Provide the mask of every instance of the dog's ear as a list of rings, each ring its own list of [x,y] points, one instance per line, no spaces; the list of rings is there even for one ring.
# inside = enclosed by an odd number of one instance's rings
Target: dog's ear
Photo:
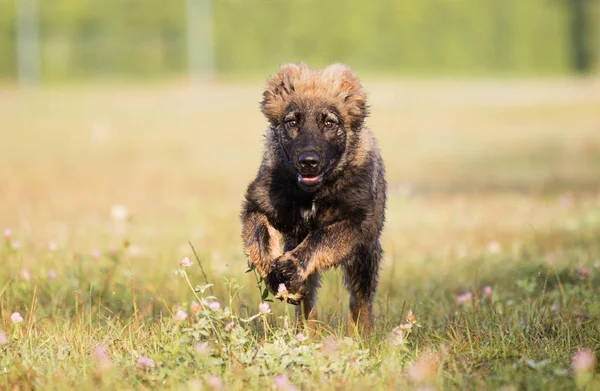
[[[300,79],[302,75],[307,69],[306,65],[300,64],[287,63],[280,66],[276,75],[272,77],[267,81],[261,104],[261,110],[266,117],[273,125],[277,125],[281,120],[284,114],[286,108],[290,102],[291,98],[295,91],[294,86],[295,82]]]
[[[324,69],[322,74],[327,78],[334,80],[339,90],[338,97],[342,104],[350,120],[351,127],[355,130],[359,130],[362,126],[366,117],[370,114],[366,98],[366,94],[358,78],[355,74],[348,66],[341,64],[332,64]]]

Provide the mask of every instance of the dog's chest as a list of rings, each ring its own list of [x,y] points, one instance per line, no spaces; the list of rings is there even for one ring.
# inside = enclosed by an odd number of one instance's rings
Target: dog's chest
[[[317,212],[317,207],[315,201],[313,200],[310,204],[306,205],[303,205],[299,207],[300,216],[305,223],[308,223],[312,221],[316,218]]]

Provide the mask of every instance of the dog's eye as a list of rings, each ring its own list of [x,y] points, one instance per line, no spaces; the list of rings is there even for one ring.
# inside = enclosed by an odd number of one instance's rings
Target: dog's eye
[[[286,125],[288,125],[290,127],[295,127],[297,125],[297,121],[295,120],[288,120],[287,122],[286,120]]]
[[[325,121],[324,125],[326,128],[330,128],[334,127],[335,123],[333,121],[329,120],[328,120],[326,121]]]

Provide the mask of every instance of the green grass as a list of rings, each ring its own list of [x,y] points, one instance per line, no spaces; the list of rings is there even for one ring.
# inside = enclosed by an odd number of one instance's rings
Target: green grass
[[[135,86],[131,85],[57,87],[32,91],[0,89],[0,228],[13,228],[11,238],[0,238],[0,325],[9,342],[0,346],[0,389],[210,389],[222,382],[224,389],[289,388],[278,375],[284,374],[297,389],[557,389],[600,388],[598,369],[573,373],[572,354],[586,348],[600,354],[600,95],[597,80],[535,82],[368,82],[373,113],[368,123],[379,139],[388,171],[389,199],[383,243],[385,252],[376,304],[376,333],[364,340],[348,326],[347,296],[337,270],[326,272],[318,303],[320,324],[316,331],[303,330],[306,340],[297,339],[293,307],[274,300],[271,313],[257,316],[262,299],[254,273],[247,273],[239,235],[239,209],[245,187],[258,167],[265,124],[257,108],[261,84],[203,85],[194,90],[178,85]],[[123,203],[132,216],[123,222],[111,217],[111,207]],[[221,303],[219,310],[202,309],[194,314],[189,305],[202,300]],[[400,342],[398,335],[410,308],[417,320]],[[182,273],[178,262],[187,255],[194,263]],[[152,359],[154,367],[137,367],[139,357]],[[173,319],[178,308],[188,312],[184,322]],[[21,324],[10,321],[14,311],[23,315]],[[214,284],[201,293],[191,287]],[[98,345],[106,352],[106,358],[99,357]],[[465,293],[472,299],[458,303]]]

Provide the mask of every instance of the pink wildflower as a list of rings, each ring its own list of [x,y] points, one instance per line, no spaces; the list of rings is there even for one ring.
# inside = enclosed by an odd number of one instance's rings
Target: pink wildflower
[[[289,381],[286,375],[282,374],[274,376],[273,381],[274,386],[279,389],[285,388],[289,385]]]
[[[93,351],[93,354],[94,360],[98,362],[103,361],[108,359],[108,354],[105,349],[102,345],[96,345]]]
[[[232,321],[230,322],[225,326],[225,330],[230,332],[231,331],[234,329],[235,325],[236,324]]]
[[[189,258],[188,257],[184,257],[179,263],[179,266],[184,269],[187,268],[189,268],[192,264]]]
[[[57,274],[55,270],[51,269],[52,270],[49,270],[47,274],[47,278],[52,281],[56,280],[57,276]]]
[[[573,203],[574,199],[573,195],[569,193],[565,193],[559,197],[559,203],[562,207],[566,207],[564,208],[571,206]]]
[[[277,389],[289,391],[293,391],[297,390],[290,382],[288,377],[284,374],[280,374],[273,377],[273,384],[275,387]]]
[[[92,258],[97,259],[99,259],[100,258],[102,254],[100,250],[96,249],[93,249],[91,252],[91,254]]]
[[[405,324],[399,324],[401,325],[395,327],[392,331],[388,337],[389,344],[392,346],[396,346],[404,344],[408,335],[407,329]]]
[[[584,280],[588,279],[591,273],[589,268],[583,267],[578,267],[576,270],[577,273],[580,280]]]
[[[20,248],[21,247],[21,243],[20,242],[15,240],[16,241],[12,241],[11,245],[12,249],[16,250]]]
[[[207,379],[207,384],[214,390],[222,390],[223,388],[223,384],[221,380],[218,376],[214,375],[210,375]]]
[[[303,333],[299,333],[296,335],[296,339],[301,342],[302,342],[308,339]]]
[[[174,316],[174,319],[179,322],[180,322],[184,321],[187,317],[187,313],[181,309],[177,310]]]
[[[210,303],[209,303],[208,307],[213,311],[215,311],[219,309],[220,307],[220,303],[218,301],[214,301]]]
[[[194,345],[194,349],[197,353],[201,354],[205,354],[207,352],[208,348],[208,343],[206,342],[199,342],[201,343],[197,343]]]
[[[48,244],[48,249],[51,251],[56,251],[58,248],[57,244],[53,241],[50,241]]]
[[[8,239],[9,238],[12,236],[12,230],[9,228],[5,228],[3,232],[4,238]]]
[[[137,366],[141,368],[150,368],[154,367],[154,361],[149,358],[144,356],[140,356],[137,361]]]
[[[259,313],[262,314],[266,314],[271,313],[271,309],[268,303],[267,302],[263,302],[259,304]]]
[[[202,308],[200,304],[196,301],[195,300],[191,302],[190,307],[190,311],[194,314],[200,312],[201,308]]]
[[[19,312],[14,312],[11,316],[11,321],[16,324],[16,323],[20,323],[23,322],[24,319],[23,318]]]
[[[492,287],[488,285],[489,286],[485,286],[482,291],[485,298],[491,298],[493,292]]]
[[[596,363],[596,359],[594,354],[591,350],[586,349],[576,352],[572,357],[571,364],[571,368],[576,372],[585,372],[590,371],[594,368]]]
[[[341,349],[340,342],[337,338],[331,336],[326,338],[323,344],[322,351],[326,358],[335,354]]]
[[[439,363],[439,357],[432,353],[427,353],[407,368],[407,372],[406,373],[409,379],[414,382],[421,383],[419,382],[432,381],[435,377],[438,369]]]
[[[93,351],[93,357],[96,362],[98,370],[102,372],[107,371],[111,366],[111,362],[108,353],[102,345],[97,345]]]
[[[287,297],[289,292],[288,291],[284,283],[280,283],[278,287],[277,297],[281,297],[285,298]]]
[[[458,305],[459,304],[471,301],[472,299],[472,294],[471,292],[467,292],[463,294],[456,297],[456,301]]]
[[[1,330],[0,331],[0,345],[4,345],[8,343],[8,339],[5,333]]]
[[[20,275],[22,279],[26,281],[30,281],[31,280],[31,276],[28,270],[26,269],[22,269]]]

